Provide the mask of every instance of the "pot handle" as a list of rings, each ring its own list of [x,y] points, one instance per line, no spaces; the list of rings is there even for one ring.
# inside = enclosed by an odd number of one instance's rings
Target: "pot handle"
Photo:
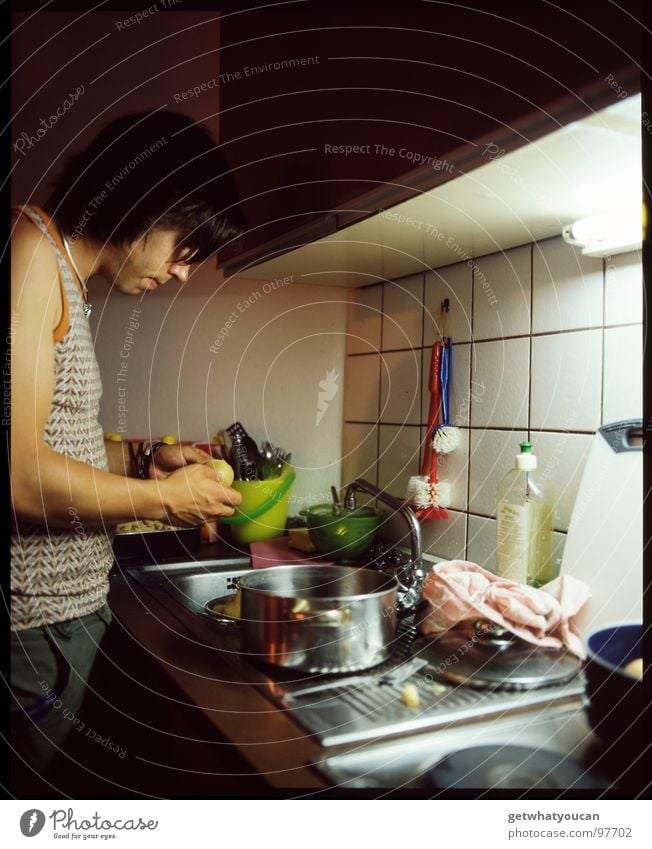
[[[352,619],[352,612],[349,608],[327,609],[317,610],[311,609],[303,610],[299,608],[295,608],[286,614],[287,621],[294,622],[300,622],[306,626],[325,625],[336,627],[349,623]]]

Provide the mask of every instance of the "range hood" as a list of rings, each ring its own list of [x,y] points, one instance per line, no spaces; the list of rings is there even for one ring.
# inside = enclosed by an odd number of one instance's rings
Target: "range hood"
[[[349,226],[237,273],[237,279],[267,280],[292,274],[297,282],[344,287],[358,287],[477,257],[526,243],[561,235],[564,227],[577,220],[625,205],[640,211],[642,179],[641,152],[641,97],[637,94],[546,135],[536,141],[508,153],[489,141],[480,152],[487,163],[388,209],[384,209]]]

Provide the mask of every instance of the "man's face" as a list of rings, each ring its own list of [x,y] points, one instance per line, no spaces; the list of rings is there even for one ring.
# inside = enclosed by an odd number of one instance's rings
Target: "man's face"
[[[109,276],[118,291],[128,294],[138,294],[154,290],[172,278],[176,278],[181,283],[186,283],[190,273],[190,267],[187,262],[193,253],[189,248],[179,249],[178,245],[180,238],[177,232],[169,230],[151,230],[128,247],[115,249],[115,254],[111,258]]]

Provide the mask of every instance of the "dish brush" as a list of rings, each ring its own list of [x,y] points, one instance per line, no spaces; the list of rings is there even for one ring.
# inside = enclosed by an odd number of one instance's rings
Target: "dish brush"
[[[449,516],[444,508],[450,504],[450,484],[446,481],[438,481],[437,476],[437,453],[431,445],[430,452],[431,473],[411,477],[408,484],[407,495],[407,500],[415,506],[418,518],[429,518],[444,519]]]
[[[450,503],[450,485],[437,479],[437,454],[434,448],[434,431],[438,422],[440,401],[439,388],[439,373],[441,357],[442,343],[438,341],[433,345],[430,374],[430,404],[424,452],[420,475],[410,477],[405,498],[415,506],[418,519],[446,519],[448,514],[444,507]]]
[[[460,444],[460,432],[458,428],[450,425],[450,380],[452,357],[452,341],[450,337],[446,337],[442,342],[441,361],[439,372],[442,415],[442,423],[436,427],[433,438],[435,451],[440,454],[446,454],[454,451]]]

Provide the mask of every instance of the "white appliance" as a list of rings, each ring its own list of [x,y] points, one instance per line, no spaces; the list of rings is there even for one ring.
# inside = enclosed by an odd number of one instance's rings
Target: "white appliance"
[[[561,574],[568,574],[585,582],[593,595],[574,619],[584,635],[607,625],[629,621],[642,621],[643,571],[643,477],[642,420],[628,420],[605,425],[596,432],[582,478],[572,515],[560,570]]]

